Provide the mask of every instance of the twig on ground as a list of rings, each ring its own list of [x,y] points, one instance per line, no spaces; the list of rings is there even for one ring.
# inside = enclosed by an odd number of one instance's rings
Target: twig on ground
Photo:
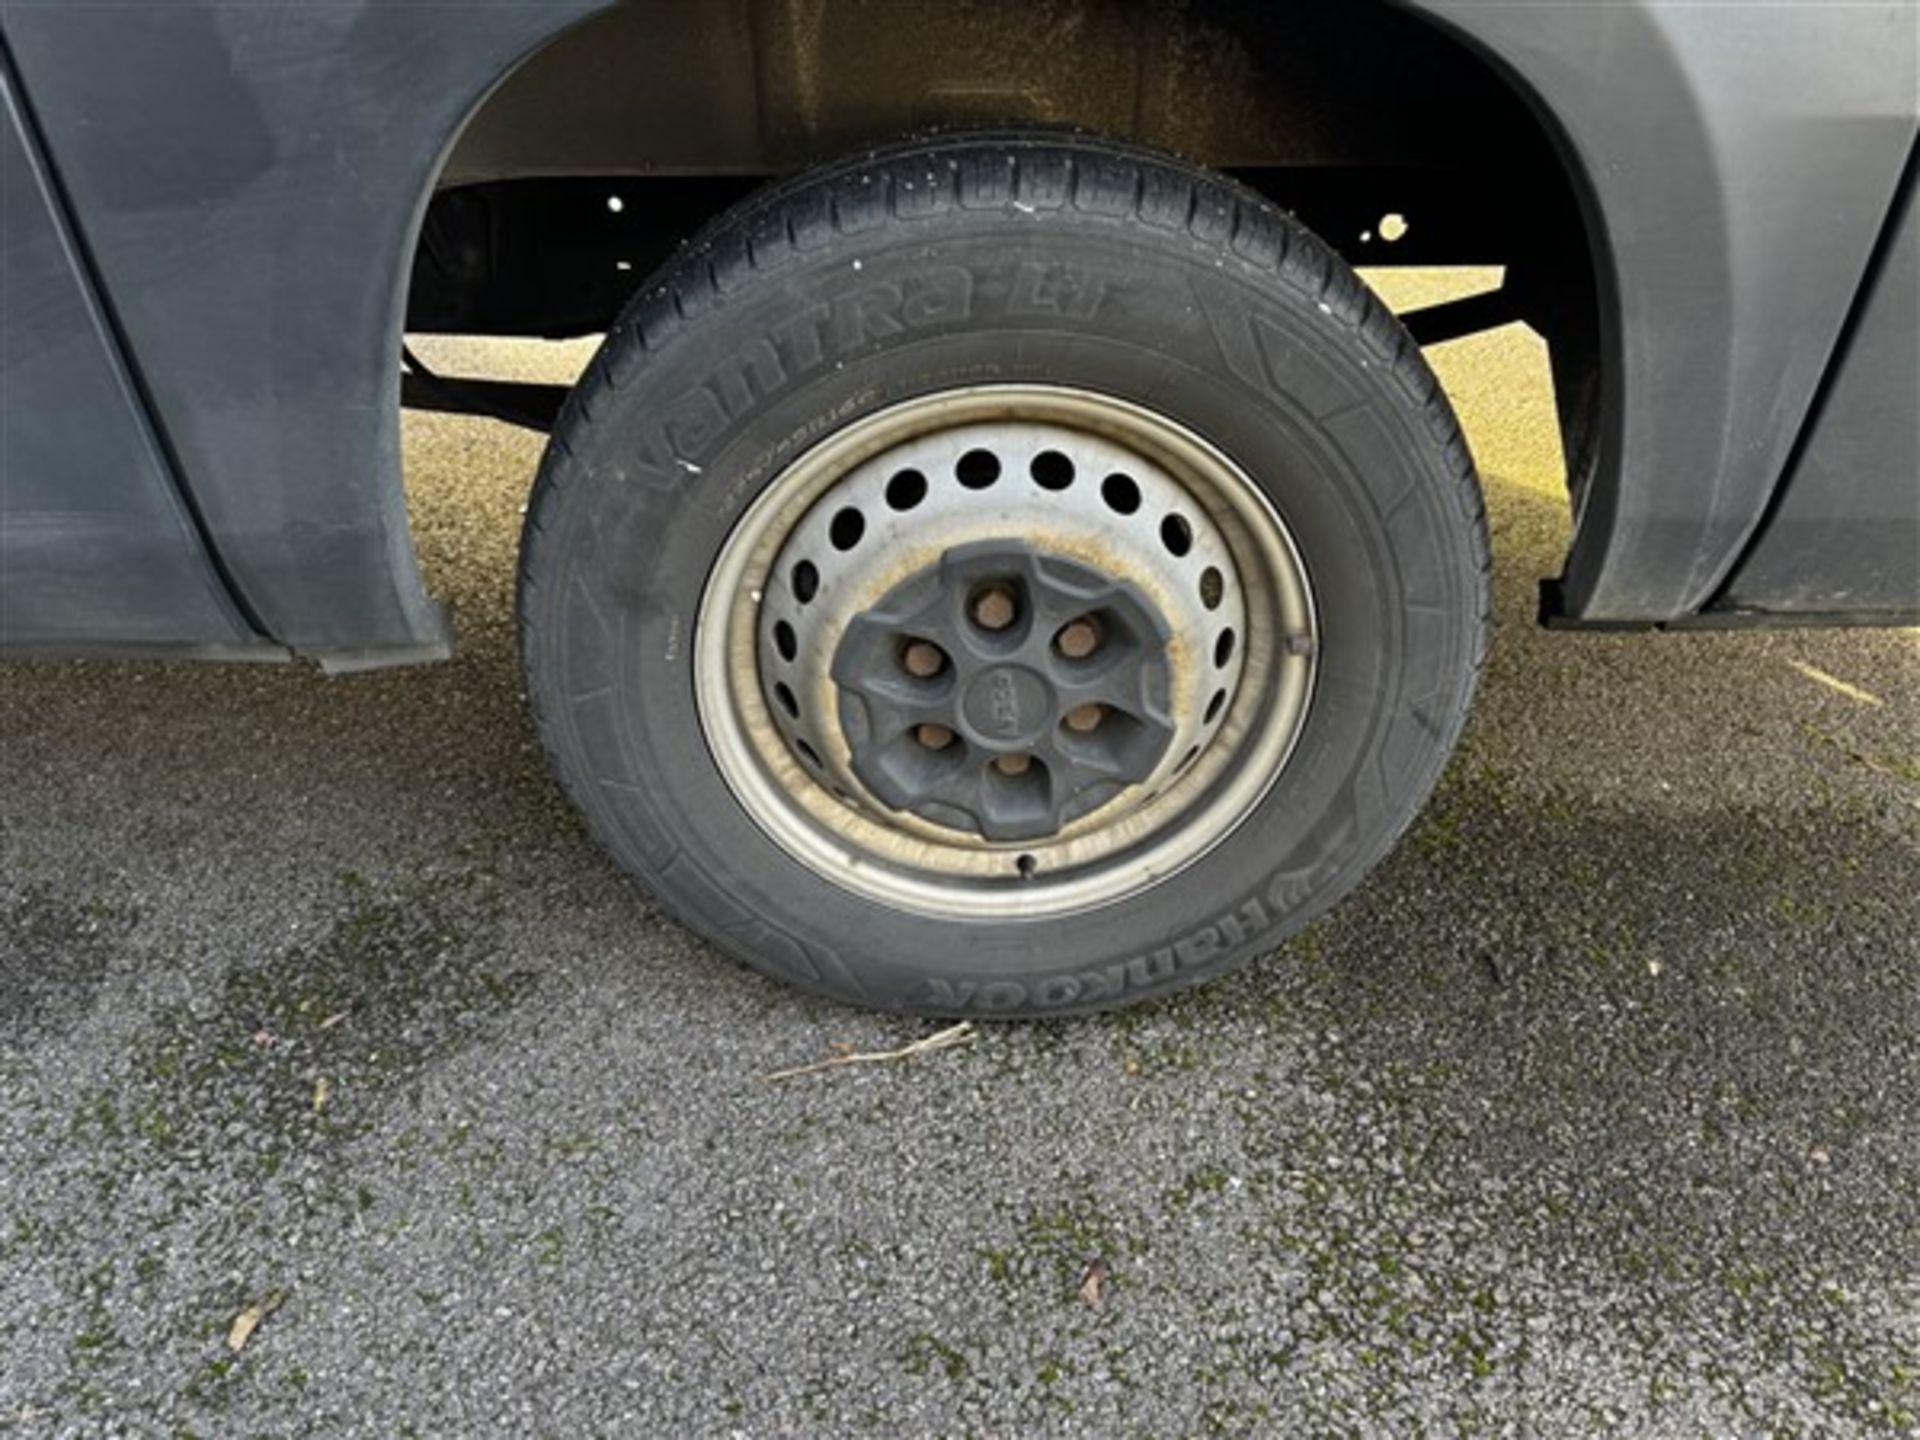
[[[1077,1292],[1080,1301],[1089,1308],[1097,1310],[1102,1308],[1106,1297],[1110,1269],[1104,1258],[1095,1256],[1085,1267]]]
[[[1885,702],[1881,697],[1801,660],[1790,658],[1786,663],[1807,678],[1859,703],[1875,707],[1883,707]]]
[[[1899,770],[1871,755],[1855,748],[1847,747],[1845,752],[1853,761],[1874,772],[1890,778],[1903,780],[1910,778]]]
[[[761,1077],[762,1081],[772,1082],[849,1065],[899,1061],[973,1042],[977,1033],[972,1023],[964,1021],[893,1050],[877,1052],[842,1052],[812,1063],[768,1073]]]
[[[284,1293],[276,1290],[271,1292],[239,1314],[232,1323],[227,1339],[228,1349],[237,1354],[245,1348],[264,1319],[280,1306],[284,1299]]]

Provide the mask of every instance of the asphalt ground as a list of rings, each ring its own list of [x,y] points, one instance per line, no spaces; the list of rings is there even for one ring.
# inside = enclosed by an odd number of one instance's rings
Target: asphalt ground
[[[1434,804],[1393,859],[1342,910],[1248,972],[1174,1002],[1095,1020],[984,1028],[970,1046],[768,1083],[762,1074],[834,1053],[901,1046],[934,1028],[816,1003],[738,970],[658,916],[598,855],[544,774],[517,688],[510,618],[511,548],[538,441],[482,420],[408,418],[417,537],[433,587],[459,610],[461,653],[441,667],[329,681],[303,668],[0,667],[0,1432],[26,1434],[626,1435],[1781,1434],[1915,1433],[1920,1391],[1920,657],[1914,633],[1556,636],[1532,627],[1535,579],[1556,569],[1567,526],[1541,346],[1518,327],[1434,350],[1488,481],[1498,563],[1497,638],[1475,720]],[[432,358],[501,371],[575,367],[581,349],[441,342]],[[1096,1257],[1107,1270],[1096,1308],[1081,1293]]]

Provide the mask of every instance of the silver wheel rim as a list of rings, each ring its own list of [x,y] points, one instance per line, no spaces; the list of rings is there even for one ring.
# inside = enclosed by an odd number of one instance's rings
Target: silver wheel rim
[[[729,535],[702,596],[693,643],[697,708],[705,738],[730,790],[755,823],[790,856],[835,886],[898,910],[944,918],[1039,917],[1081,912],[1133,895],[1183,870],[1230,835],[1270,790],[1289,760],[1310,704],[1318,640],[1309,579],[1285,524],[1251,480],[1223,454],[1182,425],[1133,403],[1065,386],[981,386],[938,392],[869,415],[815,445],[772,480]],[[1155,618],[1164,649],[1153,657],[1139,717],[1118,700],[1099,724],[1150,723],[1154,737],[1122,779],[1087,785],[1052,812],[1059,828],[1009,837],[981,833],[973,813],[935,797],[910,810],[880,781],[889,773],[873,746],[905,742],[869,733],[875,687],[845,667],[851,632],[891,617],[902,594],[925,592],[943,563],[1014,542],[1036,556],[1037,579],[1099,571]],[[981,794],[1001,785],[1011,741],[976,726],[977,706],[952,723],[964,767],[982,767]],[[1062,754],[1084,739],[1059,715],[1020,745],[1053,783],[1064,789]],[[954,674],[984,673],[964,634],[952,642]],[[900,474],[918,475],[925,493],[907,506],[888,487]],[[984,485],[961,461],[986,453],[998,470]]]

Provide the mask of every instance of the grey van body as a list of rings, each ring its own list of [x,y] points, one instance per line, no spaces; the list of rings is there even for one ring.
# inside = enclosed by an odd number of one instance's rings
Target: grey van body
[[[874,34],[931,25],[923,0],[817,0],[781,7],[750,0],[562,0],[517,4],[352,0],[291,6],[168,0],[19,3],[0,8],[0,167],[0,647],[9,652],[317,659],[340,668],[445,655],[450,621],[423,588],[406,522],[399,435],[403,333],[454,325],[426,313],[458,266],[427,269],[422,229],[501,243],[511,223],[574,242],[551,217],[569,179],[662,186],[659,214],[694,213],[687,184],[737,184],[916,125],[995,116],[1132,130],[1227,168],[1247,160],[1289,204],[1289,175],[1372,174],[1404,160],[1384,131],[1364,157],[1339,153],[1360,125],[1338,111],[1349,85],[1288,109],[1287,88],[1377,56],[1383,93],[1417,97],[1443,122],[1455,66],[1483,89],[1473,149],[1497,177],[1505,136],[1533,148],[1573,215],[1565,245],[1528,251],[1529,309],[1554,344],[1576,524],[1562,573],[1545,587],[1544,617],[1557,624],[1911,623],[1920,611],[1920,425],[1915,416],[1920,230],[1914,207],[1920,13],[1912,3],[1716,7],[1658,3],[1492,5],[1436,0],[1331,13],[1250,4],[1032,3],[1013,13],[1133,57],[1131,112],[1109,117],[1070,84],[1051,92],[1044,36],[999,56],[1030,79],[1003,88],[941,73],[967,57],[899,53],[865,71]],[[1246,80],[1247,104],[1293,118],[1267,154],[1236,156],[1229,141],[1180,130],[1183,100],[1153,98],[1169,37]],[[501,331],[568,334],[605,321],[605,301],[566,314],[531,301]],[[1461,204],[1457,248],[1425,258],[1501,258]],[[1339,46],[1308,65],[1273,32],[1295,23]],[[557,295],[552,266],[515,293]],[[1345,252],[1378,240],[1329,236]],[[1407,134],[1427,123],[1407,99]]]

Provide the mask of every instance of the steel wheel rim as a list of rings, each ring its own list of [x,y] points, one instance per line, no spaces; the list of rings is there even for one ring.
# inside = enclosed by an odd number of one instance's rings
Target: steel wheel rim
[[[951,919],[1032,918],[1081,912],[1123,899],[1184,870],[1230,835],[1267,794],[1291,757],[1311,701],[1318,633],[1308,576],[1286,525],[1253,481],[1220,451],[1176,421],[1128,401],[1066,386],[969,386],[904,401],[863,418],[818,442],[775,477],[732,529],[708,578],[692,639],[695,697],[704,737],[730,791],[758,827],[792,858],[837,887],[898,910]],[[792,615],[792,543],[882,472],[967,440],[996,433],[1020,438],[1071,436],[1086,454],[1125,453],[1142,484],[1139,509],[1156,525],[1171,507],[1192,523],[1190,552],[1143,582],[1175,586],[1172,575],[1202,573],[1210,536],[1230,558],[1228,591],[1240,617],[1226,661],[1176,633],[1167,651],[1185,651],[1171,697],[1186,706],[1213,693],[1196,682],[1230,669],[1233,685],[1191,758],[1169,745],[1151,783],[1133,784],[1049,836],[997,841],[891,808],[861,782],[846,731],[820,721],[833,693],[775,695],[768,683],[767,647],[775,617]],[[1070,523],[1059,496],[1025,473],[1005,475],[998,506],[1006,522],[1050,526],[1037,548],[1051,556],[1087,537],[1084,505]],[[899,557],[879,534],[835,603],[877,605],[882,579],[920,573],[938,557],[927,550]],[[1099,552],[1105,564],[1143,566],[1145,549],[1135,542],[1123,562],[1111,544]],[[810,668],[800,676],[806,686],[834,687]],[[951,485],[952,475],[934,473],[929,485]],[[1205,609],[1234,612],[1224,596]],[[812,725],[796,749],[796,723]],[[942,536],[973,533],[963,523]],[[1176,616],[1195,612],[1168,601]]]

